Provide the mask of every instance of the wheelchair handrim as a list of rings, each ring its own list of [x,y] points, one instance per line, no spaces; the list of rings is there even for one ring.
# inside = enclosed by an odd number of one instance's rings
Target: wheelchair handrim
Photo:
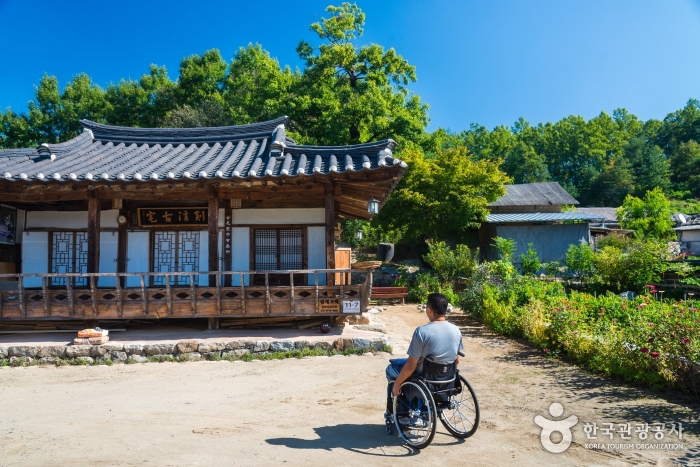
[[[394,407],[394,419],[395,425],[399,434],[404,441],[411,446],[418,447],[430,443],[434,432],[434,425],[436,421],[434,417],[435,411],[430,393],[419,385],[412,381],[407,381],[402,386],[402,396],[394,397],[393,405]],[[412,402],[415,398],[418,402],[414,408]],[[407,425],[410,429],[405,429]],[[404,401],[409,400],[408,404]]]

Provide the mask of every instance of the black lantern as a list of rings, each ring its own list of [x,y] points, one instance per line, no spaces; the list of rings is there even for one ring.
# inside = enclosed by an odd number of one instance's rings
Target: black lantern
[[[379,202],[373,197],[369,200],[368,207],[368,213],[372,215],[378,214],[379,210]]]

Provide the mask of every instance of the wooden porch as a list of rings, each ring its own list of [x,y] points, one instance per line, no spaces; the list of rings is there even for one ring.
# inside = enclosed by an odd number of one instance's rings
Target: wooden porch
[[[0,321],[82,319],[91,320],[188,318],[289,317],[335,316],[366,311],[370,299],[372,279],[372,271],[345,269],[311,269],[287,271],[219,271],[215,272],[127,273],[1,274],[0,279],[3,289],[0,293]],[[278,277],[289,274],[289,285],[270,285],[270,276]],[[24,288],[24,279],[41,279],[42,286],[38,288]],[[87,278],[88,287],[73,287],[74,278]],[[196,277],[208,276],[210,286],[196,286]],[[253,276],[264,276],[265,286],[253,285]],[[113,283],[113,287],[97,287],[101,277]],[[165,286],[151,287],[154,278],[158,278]],[[298,285],[300,276],[305,277],[310,285]],[[50,285],[61,279],[65,286]],[[319,279],[325,277],[328,285],[319,284]],[[184,282],[188,285],[172,285]],[[138,286],[127,286],[134,283]]]

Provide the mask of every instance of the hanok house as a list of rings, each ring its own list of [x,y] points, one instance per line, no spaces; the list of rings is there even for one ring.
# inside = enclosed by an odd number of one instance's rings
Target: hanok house
[[[496,236],[516,240],[515,262],[519,264],[519,256],[527,251],[528,243],[532,243],[542,262],[561,261],[570,245],[589,241],[589,222],[600,222],[602,215],[577,212],[562,212],[562,206],[579,205],[578,201],[574,198],[556,182],[507,185],[505,195],[489,205],[490,212],[479,230],[479,246],[485,260],[496,260],[498,254],[493,245],[493,241]]]
[[[36,149],[0,150],[0,198],[4,229],[0,226],[0,246],[6,263],[16,262],[17,274],[5,278],[0,304],[0,320],[102,319],[206,317],[214,327],[219,317],[258,317],[333,316],[364,311],[370,297],[371,273],[363,271],[335,273],[334,227],[341,218],[369,219],[385,201],[404,173],[406,164],[391,155],[396,143],[392,140],[349,146],[299,146],[285,134],[286,118],[240,126],[182,129],[116,128],[81,119],[82,135],[61,144],[43,144]]]

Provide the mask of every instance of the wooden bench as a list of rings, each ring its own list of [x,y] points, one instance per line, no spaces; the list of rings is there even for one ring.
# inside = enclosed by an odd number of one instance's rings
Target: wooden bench
[[[408,293],[408,287],[372,287],[371,292],[370,298],[375,300],[382,299],[401,298],[404,305],[405,303],[405,298]]]

